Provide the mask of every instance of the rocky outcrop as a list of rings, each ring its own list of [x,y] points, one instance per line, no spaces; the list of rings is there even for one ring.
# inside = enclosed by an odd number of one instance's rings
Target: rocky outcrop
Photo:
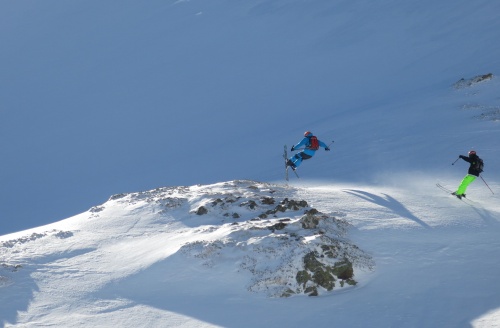
[[[463,78],[458,81],[454,83],[453,87],[457,89],[466,88],[474,85],[475,84],[485,81],[490,80],[494,77],[492,73],[487,73],[489,74],[480,75],[467,79]]]

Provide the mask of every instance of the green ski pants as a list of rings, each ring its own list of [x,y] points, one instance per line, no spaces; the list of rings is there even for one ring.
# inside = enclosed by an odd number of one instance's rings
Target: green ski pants
[[[456,192],[457,195],[463,195],[465,192],[470,183],[472,183],[476,178],[476,176],[469,174],[467,174],[463,179]]]

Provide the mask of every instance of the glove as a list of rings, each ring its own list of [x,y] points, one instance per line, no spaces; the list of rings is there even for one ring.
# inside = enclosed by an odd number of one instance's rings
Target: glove
[[[459,154],[459,158],[464,159],[465,157],[466,156],[460,155]]]
[[[294,151],[295,149],[293,145],[291,148],[291,151]]]
[[[330,149],[331,148],[327,147],[326,146],[325,151],[330,151]]]

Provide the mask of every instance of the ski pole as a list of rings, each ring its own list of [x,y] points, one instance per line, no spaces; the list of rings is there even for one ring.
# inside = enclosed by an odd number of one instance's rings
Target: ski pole
[[[494,193],[487,183],[486,182],[482,176],[480,176],[483,181],[488,188],[492,193],[493,195]]]
[[[461,158],[459,157],[451,164],[453,165]]]
[[[328,149],[329,150],[331,145],[335,142],[333,141],[331,141],[331,143],[327,145],[328,146],[324,149],[327,150]]]

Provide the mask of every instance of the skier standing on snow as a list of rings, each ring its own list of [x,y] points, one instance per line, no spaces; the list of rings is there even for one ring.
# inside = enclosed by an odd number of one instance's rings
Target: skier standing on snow
[[[306,160],[312,158],[317,150],[321,147],[325,149],[325,151],[329,151],[330,149],[325,143],[321,141],[309,131],[304,132],[304,138],[298,143],[291,147],[291,151],[298,149],[303,146],[304,146],[303,150],[289,158],[287,162],[287,166],[289,166],[294,170],[301,164],[303,160]]]
[[[468,170],[468,174],[464,177],[456,192],[451,193],[454,195],[461,199],[461,198],[466,196],[465,192],[470,183],[472,183],[480,174],[483,170],[484,165],[482,159],[479,158],[474,150],[470,150],[467,156],[460,155],[458,157],[471,164]]]

